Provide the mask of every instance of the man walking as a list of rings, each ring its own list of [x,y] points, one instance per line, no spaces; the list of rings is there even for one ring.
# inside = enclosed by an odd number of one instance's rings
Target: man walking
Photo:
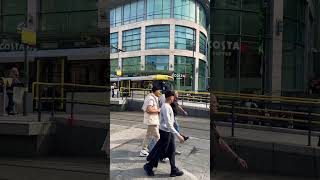
[[[174,96],[174,92],[170,91],[167,91],[165,95],[166,99],[166,103],[161,106],[160,117],[160,135],[161,137],[155,146],[152,150],[147,158],[148,163],[144,164],[144,169],[148,176],[154,176],[153,168],[158,166],[158,162],[161,158],[166,157],[168,157],[170,162],[171,170],[170,177],[182,176],[183,172],[178,169],[175,164],[175,140],[174,136],[176,135],[181,143],[183,143],[184,139],[174,127],[174,114],[172,108],[170,104],[173,103],[175,97]]]
[[[142,109],[144,112],[144,123],[148,126],[146,135],[143,141],[142,150],[140,151],[140,155],[141,157],[145,157],[149,155],[148,146],[149,143],[152,137],[157,141],[160,139],[159,128],[159,116],[160,110],[159,105],[159,101],[158,96],[159,98],[161,94],[160,92],[160,88],[154,86],[153,88],[152,86],[152,91],[146,98],[143,105]]]

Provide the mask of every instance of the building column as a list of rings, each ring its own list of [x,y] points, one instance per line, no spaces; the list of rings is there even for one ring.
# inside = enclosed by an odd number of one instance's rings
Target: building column
[[[141,45],[141,51],[143,51],[147,48],[145,46],[146,38],[145,40],[146,36],[146,28],[147,27],[143,26],[141,28],[141,41],[140,39]]]
[[[170,48],[169,53],[170,51],[169,56],[169,71],[175,72],[174,71],[174,56],[173,52],[175,48],[175,24],[170,24]]]
[[[140,59],[141,57],[141,62],[140,67],[141,71],[145,71],[145,63],[146,65],[145,60],[145,56],[142,56],[141,54]]]
[[[122,31],[119,31],[118,34],[118,49],[122,49]],[[118,67],[120,67],[121,72],[122,70],[122,59],[121,52],[119,52]]]
[[[198,89],[199,85],[199,81],[198,83],[199,77],[199,58],[195,58],[195,64],[194,73],[195,71],[194,76],[194,91],[198,91],[199,87]]]
[[[283,16],[284,0],[272,0],[273,3],[271,7],[272,9],[272,13],[273,15],[271,20],[272,22],[272,41],[271,70],[269,76],[270,76],[271,84],[271,91],[272,95],[281,95],[282,85],[282,47],[283,33],[279,31],[279,25],[282,25],[282,32],[283,30]]]

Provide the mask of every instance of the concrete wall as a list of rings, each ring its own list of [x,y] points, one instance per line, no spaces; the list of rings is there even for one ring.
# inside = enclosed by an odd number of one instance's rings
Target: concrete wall
[[[320,149],[310,147],[279,144],[245,140],[230,138],[224,138],[231,146],[241,157],[247,161],[249,167],[249,171],[253,172],[257,172],[273,174],[293,176],[309,177],[320,178]],[[230,171],[239,171],[240,169],[236,162],[232,159],[225,153],[219,151],[216,155],[215,166],[216,169],[222,169]]]
[[[56,132],[54,136],[54,140],[52,144],[52,148],[51,148],[49,153],[52,155],[67,156],[100,156],[103,158],[107,158],[107,157],[104,151],[101,151],[102,146],[107,135],[107,129],[108,129],[105,125],[100,123],[90,122],[91,125],[85,125],[85,122],[78,121],[72,126],[68,125],[66,119],[56,119],[57,121]],[[94,127],[91,123],[95,123]]]

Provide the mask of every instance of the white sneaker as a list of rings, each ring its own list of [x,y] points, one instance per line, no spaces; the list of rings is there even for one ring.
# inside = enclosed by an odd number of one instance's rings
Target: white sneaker
[[[165,163],[169,161],[169,158],[163,158],[165,159],[161,159],[160,162]]]
[[[143,150],[140,151],[140,157],[146,157],[150,154],[149,153],[148,151],[143,149]]]
[[[183,154],[179,151],[176,151],[175,153],[176,155],[180,155]]]

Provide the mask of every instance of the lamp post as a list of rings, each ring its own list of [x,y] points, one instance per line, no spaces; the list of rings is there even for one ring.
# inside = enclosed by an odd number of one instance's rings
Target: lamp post
[[[120,52],[127,52],[125,50],[121,49],[120,49],[117,47],[113,45],[111,45],[113,49],[116,49],[118,54],[118,64],[120,61]],[[120,91],[119,85],[120,77],[122,73],[121,72],[121,68],[119,65],[119,71],[116,72],[117,77],[118,81],[117,83],[118,91]],[[118,94],[117,92],[117,98],[118,96],[119,92]],[[119,72],[121,73],[118,73]]]

